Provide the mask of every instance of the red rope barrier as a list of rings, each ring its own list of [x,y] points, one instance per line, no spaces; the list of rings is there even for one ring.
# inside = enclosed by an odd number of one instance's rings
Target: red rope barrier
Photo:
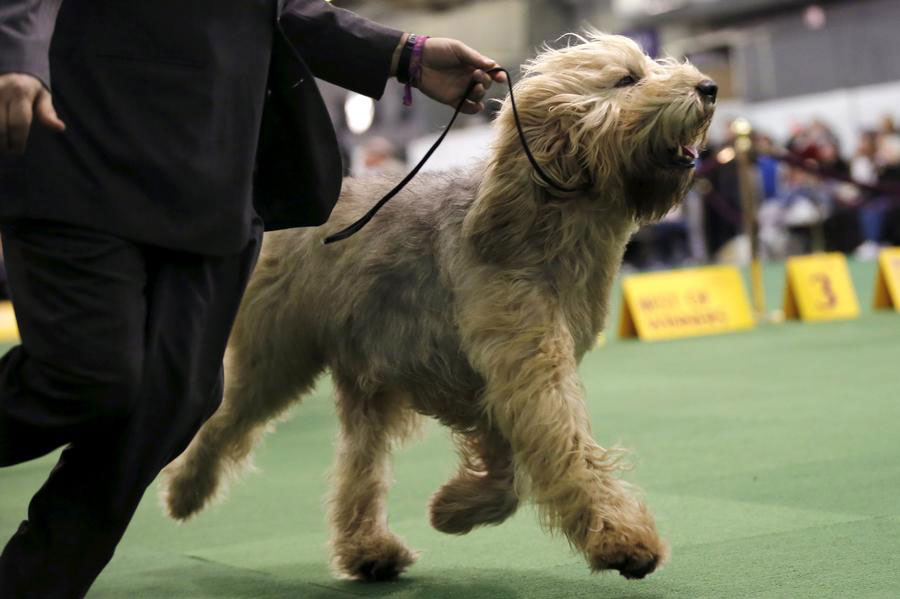
[[[846,174],[829,169],[823,169],[818,163],[791,153],[786,153],[782,155],[769,154],[765,155],[821,178],[835,180],[851,184],[859,188],[881,196],[889,196],[895,199],[900,199],[900,184],[891,182],[887,183],[869,184],[858,181]]]
[[[846,174],[829,169],[823,169],[817,162],[790,152],[786,152],[782,154],[762,154],[820,178],[839,181],[853,185],[858,188],[880,196],[887,196],[895,200],[900,200],[900,183],[893,182],[874,184],[864,183],[856,180]],[[696,171],[695,176],[702,177],[717,170],[732,161],[721,163],[717,160],[710,158],[702,162]]]

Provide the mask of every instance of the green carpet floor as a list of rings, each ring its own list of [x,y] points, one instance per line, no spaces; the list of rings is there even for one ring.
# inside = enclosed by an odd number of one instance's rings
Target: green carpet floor
[[[900,598],[900,314],[870,312],[874,264],[851,265],[864,314],[852,322],[768,325],[748,333],[651,344],[613,340],[588,355],[581,368],[596,433],[602,444],[620,443],[632,450],[636,467],[627,477],[642,486],[674,553],[668,567],[643,581],[628,582],[615,574],[590,575],[583,561],[569,551],[564,541],[541,533],[529,508],[506,523],[461,537],[447,537],[429,528],[424,511],[429,496],[455,469],[454,456],[444,429],[429,425],[424,439],[398,452],[391,503],[391,527],[422,552],[418,563],[399,582],[371,585],[335,580],[329,575],[322,503],[335,425],[327,382],[265,443],[256,460],[262,470],[234,489],[228,501],[181,527],[163,518],[154,489],[146,497],[113,561],[96,583],[90,598],[334,598],[358,596],[401,599],[481,598],[843,598]],[[54,459],[50,457],[0,472],[0,537],[6,538],[23,518],[28,498],[48,473]],[[783,268],[772,265],[766,269],[767,294],[774,305],[781,299]]]

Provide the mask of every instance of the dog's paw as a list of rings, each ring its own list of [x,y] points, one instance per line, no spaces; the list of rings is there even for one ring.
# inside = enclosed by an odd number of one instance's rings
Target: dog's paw
[[[668,544],[659,535],[653,518],[643,501],[620,487],[618,495],[609,494],[603,502],[591,508],[584,508],[569,518],[566,533],[570,541],[585,557],[592,571],[615,570],[627,579],[642,579],[666,563],[669,555]]]
[[[658,536],[652,518],[644,506],[640,505],[639,510],[629,515],[638,518],[619,521],[606,522],[598,529],[589,531],[586,541],[585,553],[592,571],[609,570],[616,570],[624,577],[630,579],[641,579],[653,572],[665,563],[669,555],[669,550],[666,541]],[[620,517],[626,514],[619,513]]]
[[[610,570],[616,570],[624,577],[628,579],[641,579],[652,573],[665,562],[668,556],[668,550],[665,542],[660,540],[661,546],[650,548],[640,544],[633,547],[623,548],[614,552],[590,556],[590,566],[593,571]]]
[[[165,510],[171,518],[180,521],[185,521],[203,509],[210,501],[215,492],[217,481],[201,477],[192,477],[183,469],[174,464],[163,470],[160,494],[160,498]]]
[[[436,530],[449,534],[466,534],[477,526],[499,524],[514,514],[518,507],[519,501],[511,486],[504,481],[463,479],[452,481],[441,488],[432,498],[429,505],[429,515],[431,524]]]
[[[378,582],[396,579],[400,574],[415,562],[417,556],[398,538],[390,534],[380,536],[355,537],[334,543],[334,567],[342,575],[348,578],[368,582]]]

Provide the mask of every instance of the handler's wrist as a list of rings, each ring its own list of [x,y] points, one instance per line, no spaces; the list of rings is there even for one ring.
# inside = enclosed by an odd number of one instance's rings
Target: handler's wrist
[[[410,69],[416,44],[419,36],[415,34],[408,34],[401,47],[399,55],[396,75],[399,82],[405,84],[410,83],[411,74]]]
[[[413,35],[411,34],[408,39],[401,54],[400,65],[400,71],[403,75],[403,78],[397,77],[401,82],[405,83],[403,103],[406,107],[412,105],[412,87],[417,87],[422,77],[422,63],[425,44],[430,37],[423,35]],[[408,61],[404,60],[408,54]]]
[[[394,77],[398,76],[398,72],[401,53],[407,41],[410,34],[408,33],[403,33],[396,47],[392,56],[389,74],[389,76]]]

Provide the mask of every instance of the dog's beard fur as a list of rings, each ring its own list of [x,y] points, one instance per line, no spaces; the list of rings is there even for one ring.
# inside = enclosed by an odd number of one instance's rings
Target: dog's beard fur
[[[652,172],[644,174],[626,174],[623,180],[623,190],[633,211],[635,221],[642,224],[653,222],[660,219],[679,203],[689,189],[691,180],[689,176],[677,173],[659,172]]]

